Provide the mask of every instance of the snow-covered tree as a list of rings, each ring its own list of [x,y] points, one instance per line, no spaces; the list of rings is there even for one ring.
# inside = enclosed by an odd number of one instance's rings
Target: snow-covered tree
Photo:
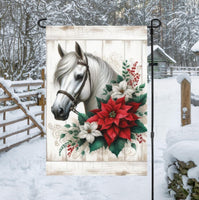
[[[38,16],[42,16],[45,11],[43,11],[43,7],[45,4],[45,2],[34,0],[29,1],[21,0],[12,0],[10,1],[6,1],[2,3],[1,25],[0,36],[0,41],[1,47],[0,51],[1,55],[0,59],[1,71],[1,77],[4,73],[8,74],[10,79],[22,79],[33,69],[38,68],[41,63],[41,42],[44,38],[43,37],[43,30],[39,29],[37,25]]]
[[[199,12],[198,8],[199,4],[199,0],[185,0],[181,1],[175,0],[91,0],[62,0],[58,1],[48,0],[5,0],[0,2],[0,63],[0,77],[7,73],[10,79],[23,79],[29,74],[33,77],[38,78],[38,73],[40,68],[45,66],[45,54],[46,50],[45,45],[45,30],[37,26],[38,19],[47,17],[47,25],[149,25],[152,18],[159,18],[162,22],[162,26],[154,32],[155,44],[159,44],[163,48],[176,60],[178,65],[195,66],[193,53],[190,50],[191,46],[199,39]]]
[[[172,36],[173,41],[173,45],[175,45],[175,53],[177,53],[176,59],[179,64],[188,66],[189,65],[194,65],[194,58],[193,54],[190,50],[193,45],[199,38],[199,11],[198,9],[199,5],[199,1],[195,0],[187,0],[183,1],[176,1],[174,5],[173,11],[172,18],[168,23],[168,34]]]

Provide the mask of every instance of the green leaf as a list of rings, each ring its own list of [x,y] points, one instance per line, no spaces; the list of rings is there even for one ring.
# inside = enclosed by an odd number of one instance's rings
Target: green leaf
[[[66,148],[68,146],[69,142],[64,143],[60,148],[59,151],[59,156],[61,156],[61,154],[62,150]]]
[[[111,80],[111,84],[112,82],[113,84],[118,82],[114,81],[116,80]]]
[[[78,126],[74,123],[73,122],[73,127],[77,127]]]
[[[78,145],[79,147],[83,145],[86,141],[86,139],[81,139],[78,141]]]
[[[136,138],[134,134],[132,132],[131,135],[131,139],[134,139],[135,141]]]
[[[94,151],[103,147],[103,145],[106,149],[107,144],[104,138],[105,137],[96,137],[95,141],[91,144],[89,144],[90,152]]]
[[[124,147],[124,146],[127,141],[127,139],[119,138],[113,142],[110,146],[109,148],[111,152],[117,156],[117,158],[119,154]]]
[[[140,120],[136,120],[135,123],[138,125],[131,128],[131,132],[136,133],[143,133],[147,131],[147,129],[144,125]]]
[[[144,88],[145,87],[145,83],[143,84],[142,84],[138,87],[140,88]]]
[[[101,98],[97,97],[96,98],[99,110],[100,108],[101,110],[101,103],[107,103],[107,101]]]
[[[140,106],[144,105],[146,103],[147,99],[147,94],[143,94],[139,96],[134,96],[133,98],[129,99],[129,102],[132,102],[141,103]]]
[[[107,91],[110,91],[108,92],[112,91],[112,85],[107,84],[106,87]]]
[[[83,150],[81,153],[82,157],[83,156],[85,155],[85,151]]]
[[[87,115],[83,113],[79,113],[78,116],[78,120],[81,126],[82,125],[86,122],[86,121],[88,118],[88,116]]]
[[[101,105],[102,99],[97,97],[96,97],[98,108],[101,109]]]
[[[79,132],[79,130],[74,130],[73,132],[74,134],[78,134]]]
[[[117,78],[117,83],[119,83],[124,80],[122,76],[118,75]]]
[[[66,134],[61,134],[60,137],[60,139],[64,138]]]
[[[136,144],[135,143],[131,143],[131,147],[135,149],[136,151]]]
[[[105,89],[102,90],[104,91],[103,95],[107,95],[108,91]]]
[[[145,114],[143,115],[147,115],[147,111],[143,113]]]
[[[87,111],[87,115],[89,118],[95,115],[94,113],[89,111],[88,113]]]
[[[106,100],[106,104],[108,102],[111,96],[112,95],[107,95]]]
[[[66,124],[65,126],[66,128],[70,128],[72,126],[70,124]]]
[[[73,134],[73,131],[71,130],[68,131],[69,134]]]
[[[143,113],[139,111],[137,111],[136,114],[142,117],[143,115]]]

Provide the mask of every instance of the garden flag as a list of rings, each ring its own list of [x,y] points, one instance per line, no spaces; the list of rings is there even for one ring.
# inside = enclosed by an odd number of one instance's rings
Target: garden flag
[[[47,28],[47,141],[47,151],[46,170],[48,175],[146,175],[147,169],[147,146],[146,142],[147,122],[147,108],[146,104],[147,98],[146,90],[147,70],[147,27],[143,26],[66,26],[61,27],[49,26]]]

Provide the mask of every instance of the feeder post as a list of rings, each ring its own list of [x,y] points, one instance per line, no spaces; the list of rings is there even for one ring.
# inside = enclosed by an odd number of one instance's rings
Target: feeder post
[[[182,80],[181,85],[181,125],[184,126],[190,124],[191,124],[191,84],[187,79],[183,79],[185,80]]]

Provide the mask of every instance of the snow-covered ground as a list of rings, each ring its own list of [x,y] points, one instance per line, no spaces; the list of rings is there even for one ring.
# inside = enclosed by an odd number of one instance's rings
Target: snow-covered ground
[[[41,139],[36,139],[21,145],[5,153],[0,154],[0,199],[5,200],[57,200],[61,199],[68,200],[123,200],[135,199],[140,200],[150,200],[150,137],[148,141],[149,153],[148,159],[149,163],[148,168],[148,176],[141,177],[137,176],[120,177],[114,176],[107,177],[99,176],[95,177],[83,176],[45,176],[45,160],[46,138]],[[171,200],[166,191],[166,186],[163,155],[166,148],[166,135],[169,130],[179,128],[180,124],[180,87],[175,78],[168,78],[155,80],[155,199],[160,200]],[[192,77],[192,90],[195,94],[199,94],[199,90],[198,85],[199,81],[199,77]],[[192,123],[198,122],[199,107],[192,106]],[[149,95],[149,122],[150,120],[150,93]],[[148,125],[150,131],[150,122]]]

